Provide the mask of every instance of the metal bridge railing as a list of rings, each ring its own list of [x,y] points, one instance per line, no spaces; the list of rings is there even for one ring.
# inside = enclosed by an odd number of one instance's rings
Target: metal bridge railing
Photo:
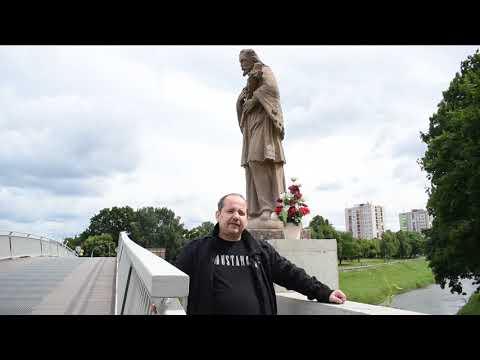
[[[189,282],[189,276],[184,273],[168,262],[135,243],[129,238],[126,232],[121,232],[119,237],[117,257],[117,272],[115,302],[115,315],[140,315],[159,314],[163,315],[180,314],[184,315],[188,296]]]
[[[0,260],[5,259],[23,257],[52,256],[58,257],[61,256],[77,256],[76,252],[60,242],[41,236],[20,232],[0,230]]]

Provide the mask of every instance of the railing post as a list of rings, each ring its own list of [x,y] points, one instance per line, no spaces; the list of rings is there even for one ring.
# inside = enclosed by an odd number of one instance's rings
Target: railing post
[[[127,279],[124,295],[122,303],[122,306],[120,315],[123,315],[128,291],[129,285],[132,269],[132,265],[130,265],[128,274]]]
[[[11,259],[13,257],[12,246],[11,236],[12,232],[9,232],[9,243],[10,251],[10,255]]]

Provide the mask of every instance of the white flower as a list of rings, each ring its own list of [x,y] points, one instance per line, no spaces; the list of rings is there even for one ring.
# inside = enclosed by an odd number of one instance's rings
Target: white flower
[[[292,177],[291,180],[293,182],[297,181],[298,178],[294,177]]]

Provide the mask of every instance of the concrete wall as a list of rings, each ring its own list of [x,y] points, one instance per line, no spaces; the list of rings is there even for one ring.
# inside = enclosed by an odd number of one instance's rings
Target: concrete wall
[[[303,268],[309,275],[314,276],[320,281],[326,284],[333,289],[338,289],[339,285],[338,275],[337,252],[337,245],[335,239],[302,239],[298,240],[290,239],[275,239],[273,240],[267,240],[281,255],[299,267]],[[276,285],[275,288],[276,292],[282,292],[287,289]]]

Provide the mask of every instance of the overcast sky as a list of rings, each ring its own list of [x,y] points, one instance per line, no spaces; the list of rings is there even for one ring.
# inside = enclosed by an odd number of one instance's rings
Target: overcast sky
[[[149,206],[171,208],[189,229],[205,221],[213,222],[216,203],[219,197],[228,192],[246,193],[244,171],[240,166],[242,138],[236,116],[235,101],[246,80],[242,75],[237,55],[242,48],[254,48],[264,63],[272,68],[280,89],[286,133],[283,143],[286,157],[285,174],[288,185],[292,176],[298,177],[312,212],[304,221],[304,227],[317,214],[327,217],[338,230],[344,230],[344,208],[368,201],[386,208],[386,229],[399,230],[398,213],[426,207],[426,175],[416,163],[426,149],[418,134],[427,131],[429,120],[463,60],[479,46],[249,46],[241,46],[0,46],[0,229],[27,232],[59,239],[80,233],[88,226],[90,218],[106,207],[129,205],[134,208]]]

